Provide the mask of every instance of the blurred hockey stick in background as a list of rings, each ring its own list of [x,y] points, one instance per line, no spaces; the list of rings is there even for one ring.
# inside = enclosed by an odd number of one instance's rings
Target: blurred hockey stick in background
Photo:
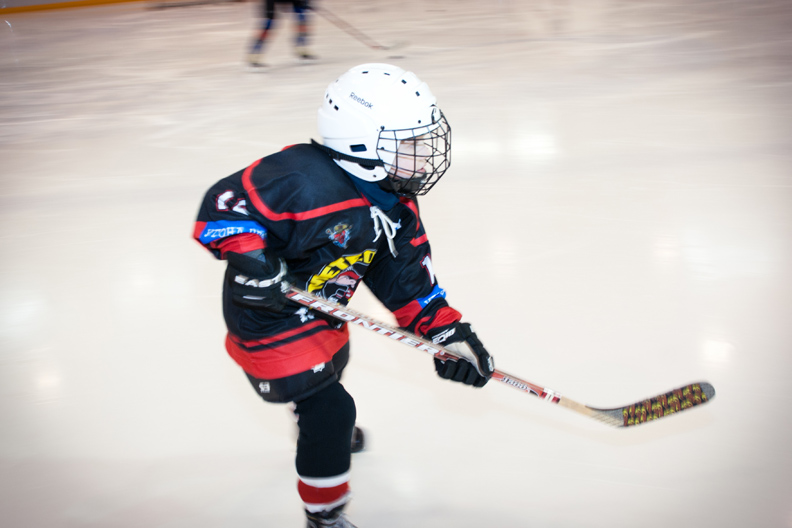
[[[401,42],[388,46],[380,44],[369,37],[336,15],[324,8],[313,5],[309,8],[317,13],[337,27],[348,34],[361,42],[370,48],[380,50],[393,50],[403,48],[407,43]]]
[[[627,427],[658,419],[709,402],[715,395],[714,387],[706,382],[693,383],[650,398],[645,399],[626,406],[606,409],[591,407],[562,396],[556,392],[516,377],[499,370],[495,370],[492,379],[508,385],[607,424],[616,427]],[[341,305],[328,301],[292,286],[285,296],[292,301],[312,309],[320,311],[338,320],[354,324],[430,354],[439,359],[457,361],[460,357],[432,342],[400,329],[396,329]]]
[[[147,6],[148,9],[162,9],[184,7],[190,7],[201,6],[225,3],[237,3],[243,0],[173,0],[162,2],[152,3]]]

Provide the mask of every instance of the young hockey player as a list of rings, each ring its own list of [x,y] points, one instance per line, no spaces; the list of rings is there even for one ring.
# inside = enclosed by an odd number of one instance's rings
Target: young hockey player
[[[348,327],[287,300],[283,294],[291,284],[327,299],[346,304],[361,280],[394,315],[401,327],[448,347],[469,361],[434,361],[439,376],[481,388],[494,370],[492,358],[459,312],[449,306],[435,276],[427,234],[419,215],[416,197],[430,191],[450,165],[450,128],[429,87],[414,74],[388,64],[364,64],[348,71],[328,86],[318,114],[318,128],[322,141],[296,145],[253,162],[250,166],[216,183],[206,194],[197,218],[194,237],[218,258],[228,261],[223,290],[223,311],[228,330],[226,348],[264,401],[278,403],[293,402],[298,419],[296,463],[299,493],[304,503],[309,527],[354,527],[341,512],[349,499],[350,451],[356,415],[355,403],[339,381],[349,356]]]
[[[276,3],[291,5],[296,19],[296,27],[295,50],[298,56],[302,59],[310,60],[316,58],[309,50],[308,44],[309,28],[308,12],[310,9],[309,0],[261,0],[262,15],[260,28],[256,33],[255,38],[250,46],[248,54],[248,65],[252,68],[261,68],[266,66],[262,61],[263,49],[275,25],[277,16]]]

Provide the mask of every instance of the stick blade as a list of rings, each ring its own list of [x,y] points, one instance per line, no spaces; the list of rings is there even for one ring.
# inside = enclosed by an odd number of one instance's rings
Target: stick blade
[[[680,387],[669,392],[646,399],[627,406],[609,409],[589,408],[593,412],[592,417],[609,425],[617,427],[630,427],[672,415],[709,402],[716,394],[713,385],[707,382],[698,382]]]
[[[400,50],[408,46],[408,42],[404,41],[399,41],[389,45],[379,45],[374,48],[385,51],[391,51]]]

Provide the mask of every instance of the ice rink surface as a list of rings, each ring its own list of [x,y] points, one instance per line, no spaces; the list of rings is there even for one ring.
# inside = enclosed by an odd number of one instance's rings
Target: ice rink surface
[[[224,330],[219,301],[223,266],[190,238],[199,202],[211,183],[284,146],[316,138],[315,114],[327,85],[350,67],[365,62],[392,62],[415,72],[430,85],[453,129],[453,167],[421,203],[441,286],[476,329],[502,369],[593,406],[620,406],[699,379],[713,383],[718,396],[708,405],[637,428],[613,429],[498,383],[476,390],[436,379],[429,356],[353,328],[353,358],[344,382],[357,401],[359,423],[369,434],[369,449],[353,458],[350,519],[361,528],[594,527],[792,527],[792,48],[792,2],[785,0],[362,1],[325,0],[320,4],[382,44],[407,42],[399,51],[372,50],[320,17],[314,18],[316,63],[299,65],[292,53],[293,20],[284,18],[267,57],[272,69],[260,74],[244,71],[242,59],[257,20],[255,3],[227,3],[165,9],[144,2],[3,16],[0,33],[0,523],[5,528],[283,528],[304,526],[293,463],[295,428],[287,408],[263,404],[223,348]],[[359,291],[350,306],[382,319],[391,317],[367,291]]]

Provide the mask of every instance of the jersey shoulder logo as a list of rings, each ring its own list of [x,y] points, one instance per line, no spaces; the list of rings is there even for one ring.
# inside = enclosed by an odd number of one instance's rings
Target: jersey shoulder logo
[[[326,233],[331,241],[336,245],[344,249],[346,249],[351,236],[352,224],[340,223],[335,225],[332,229],[327,229]]]

